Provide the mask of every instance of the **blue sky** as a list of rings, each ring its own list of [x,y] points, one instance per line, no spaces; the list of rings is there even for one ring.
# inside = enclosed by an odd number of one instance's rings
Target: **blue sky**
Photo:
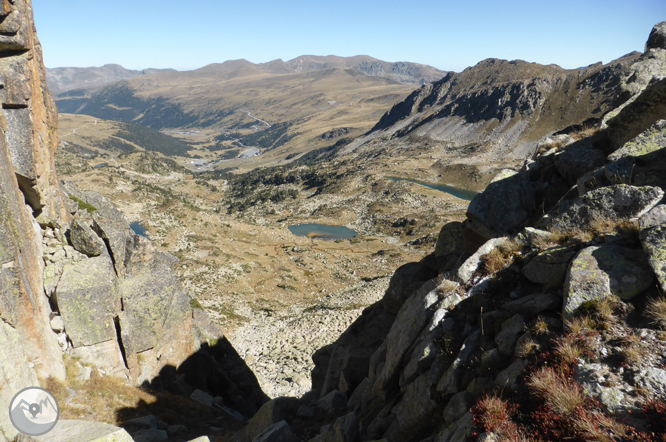
[[[642,51],[653,24],[666,19],[666,0],[652,0],[503,1],[497,0],[439,1],[417,0],[405,1],[385,0],[327,1],[323,0],[257,1],[250,2],[219,0],[115,0],[111,1],[71,0],[32,0],[38,34],[43,46],[47,67],[78,66],[97,66],[114,62],[130,69],[157,68],[194,69],[210,63],[242,58],[258,63],[280,58],[287,60],[304,54],[349,56],[362,54],[388,61],[409,61],[429,64],[441,69],[459,71],[488,57],[518,59],[546,64],[554,63],[568,69],[601,61],[607,62],[635,50]]]

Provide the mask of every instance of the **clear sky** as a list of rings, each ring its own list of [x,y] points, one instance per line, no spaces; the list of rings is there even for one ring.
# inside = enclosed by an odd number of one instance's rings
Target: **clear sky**
[[[546,64],[554,63],[566,68],[585,66],[599,61],[608,62],[634,50],[642,51],[652,26],[666,19],[666,0],[577,0],[573,1],[515,0],[440,1],[418,0],[274,0],[270,1],[182,0],[32,0],[38,34],[43,46],[47,67],[77,66],[82,67],[116,63],[130,69],[157,68],[193,69],[212,63],[241,58],[258,63],[280,58],[286,61],[301,55],[368,55],[387,61],[408,61],[428,64],[444,70],[459,71],[486,58],[520,59]]]

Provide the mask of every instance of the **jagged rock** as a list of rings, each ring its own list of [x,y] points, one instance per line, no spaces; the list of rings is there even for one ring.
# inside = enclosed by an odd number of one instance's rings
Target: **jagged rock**
[[[646,155],[663,148],[666,147],[666,120],[658,120],[655,124],[645,131],[641,133],[636,137],[608,156],[609,161],[614,162],[626,157]]]
[[[333,391],[328,394],[316,402],[315,407],[327,416],[341,416],[347,412],[347,398],[345,394],[339,391]]]
[[[438,268],[442,270],[450,270],[456,267],[460,260],[465,254],[465,246],[463,236],[463,223],[459,222],[451,222],[444,225],[440,231],[435,248],[435,254],[437,261]]]
[[[560,307],[562,302],[562,298],[554,295],[537,293],[520,298],[514,301],[509,302],[503,305],[502,309],[506,311],[510,314],[520,314],[526,317],[530,317],[535,316],[544,311],[555,309]]]
[[[666,21],[662,21],[654,26],[649,36],[648,40],[646,44],[646,50],[659,48],[660,49],[666,49]]]
[[[422,333],[428,332],[421,341],[413,350],[409,361],[402,371],[400,382],[401,388],[409,384],[419,375],[430,368],[430,366],[434,361],[441,350],[437,340],[446,333],[454,329],[454,320],[450,318],[445,319],[447,310],[440,308],[434,313],[430,326],[425,329]],[[452,294],[449,298],[456,296]]]
[[[140,430],[131,434],[134,442],[149,442],[168,441],[169,439],[167,431],[163,430],[155,429],[147,429],[143,430]]]
[[[600,246],[592,246],[581,250],[571,263],[564,286],[564,294],[563,317],[567,320],[571,320],[577,309],[584,303],[617,294],[621,299],[631,299],[648,288],[654,280],[654,276],[642,251],[628,248],[614,244],[608,244]]]
[[[640,187],[620,184],[593,190],[575,200],[569,207],[564,208],[552,219],[546,222],[553,228],[563,231],[570,231],[576,229],[589,229],[590,222],[597,218],[607,218],[614,219],[639,217],[658,204],[665,194],[661,188],[648,186]]]
[[[356,413],[352,411],[344,416],[340,417],[332,424],[327,425],[321,428],[320,434],[310,441],[323,442],[355,442],[359,440],[359,421]]]
[[[639,371],[634,377],[636,385],[659,396],[666,394],[666,370],[651,367]]]
[[[435,281],[431,280],[425,284],[408,299],[400,310],[386,338],[386,361],[381,371],[375,379],[374,390],[381,396],[393,381],[397,380],[398,369],[406,352],[430,320],[434,312],[433,306],[439,301],[443,294],[438,293]]]
[[[105,256],[101,256],[65,266],[55,294],[60,311],[69,337],[75,347],[84,346],[90,346],[114,339],[116,335],[113,319],[116,311],[119,311],[120,297],[111,260]]]
[[[452,424],[439,434],[435,440],[435,442],[465,442],[469,434],[471,434],[474,427],[473,422],[473,417],[472,413],[468,412],[466,414],[453,424]]]
[[[583,139],[566,147],[564,150],[555,155],[554,162],[558,172],[564,179],[567,184],[574,185],[580,177],[590,170],[606,164],[606,156],[603,151],[595,148],[589,139]]]
[[[499,350],[503,355],[507,356],[512,354],[515,348],[516,343],[519,337],[525,330],[525,317],[519,314],[516,314],[504,322],[500,331],[495,338]]]
[[[437,391],[444,395],[456,394],[460,389],[460,381],[462,374],[466,367],[470,363],[473,353],[478,349],[482,334],[480,329],[469,335],[465,340],[453,363],[448,368],[437,384]],[[431,372],[435,367],[434,363]]]
[[[439,404],[431,397],[431,384],[427,374],[422,375],[409,385],[402,399],[392,411],[395,415],[395,419],[387,431],[384,436],[392,440],[405,440],[409,438],[409,434],[424,423],[429,421]]]
[[[574,257],[577,251],[575,247],[567,246],[557,246],[545,250],[536,255],[522,270],[522,273],[526,278],[535,283],[553,285],[558,285],[562,283],[566,276],[566,272],[570,262]]]
[[[194,439],[187,442],[210,442],[210,439],[206,436],[202,436],[195,439]]]
[[[37,442],[69,442],[81,440],[99,442],[137,442],[124,429],[104,423],[78,420],[73,420],[59,419],[54,428],[45,435],[29,438],[29,440]]]
[[[467,391],[476,397],[478,397],[491,390],[494,384],[492,379],[483,377],[479,377],[481,378],[476,378],[472,380],[468,386],[466,391]]]
[[[530,213],[523,207],[528,207],[533,200],[534,192],[526,176],[511,170],[504,170],[493,179],[484,191],[478,194],[470,203],[467,210],[468,226],[477,233],[487,239],[503,236],[514,233],[521,228],[528,219]]]
[[[645,78],[640,84],[633,99],[626,103],[616,115],[611,115],[607,122],[607,128],[606,133],[609,139],[611,152],[621,147],[628,141],[636,137],[666,115],[666,79],[663,72],[665,63],[661,59],[654,62],[645,63],[643,67],[647,72],[642,72],[636,76]],[[654,63],[662,72],[656,72],[651,68]]]
[[[244,442],[254,441],[261,434],[268,434],[264,431],[283,421],[286,425],[284,419],[295,412],[299,402],[294,398],[276,398],[265,403],[250,420],[245,428],[234,437],[233,441]],[[282,434],[280,429],[277,435]],[[273,439],[264,439],[268,441]]]
[[[640,231],[639,235],[642,246],[649,263],[657,278],[661,287],[662,291],[666,291],[666,205],[660,205],[654,208],[640,219]]]
[[[626,410],[625,395],[621,389],[629,386],[619,385],[610,381],[609,368],[607,365],[598,363],[585,363],[580,359],[575,367],[574,380],[580,383],[583,388],[586,395],[596,398],[602,405],[607,410],[614,413],[620,411]]]
[[[93,220],[93,229],[106,243],[118,275],[124,276],[125,270],[126,247],[129,239],[134,235],[130,228],[128,223],[120,212],[104,197],[96,192],[82,192],[82,200],[91,205],[96,209],[92,214]]]
[[[409,263],[402,266],[397,269],[392,276],[387,290],[382,302],[387,311],[397,313],[408,298],[422,285],[427,281],[437,275],[423,263],[420,262],[416,263]]]
[[[253,439],[252,442],[297,442],[300,440],[285,420],[283,420],[267,428]]]
[[[511,364],[497,375],[494,383],[498,386],[503,389],[507,388],[510,390],[515,389],[517,385],[516,382],[518,376],[522,373],[524,369],[528,364],[527,360],[523,359],[517,359]]]
[[[471,393],[467,391],[459,392],[451,398],[445,408],[443,414],[444,420],[449,424],[454,422],[461,418],[473,405],[476,397]]]
[[[472,281],[474,274],[478,271],[481,264],[481,257],[486,254],[490,253],[494,249],[505,243],[508,239],[506,236],[501,238],[494,238],[489,240],[471,256],[457,269],[457,277],[460,282],[464,284],[468,284]]]
[[[102,239],[94,233],[92,229],[77,219],[72,221],[70,228],[70,239],[72,244],[76,250],[90,257],[99,256],[106,248]]]
[[[214,399],[213,396],[201,390],[197,389],[195,389],[190,396],[190,400],[191,399],[202,404],[212,407]]]
[[[159,262],[156,258],[150,267],[144,269],[121,281],[120,290],[123,301],[124,315],[120,318],[126,320],[126,324],[121,323],[122,329],[126,330],[131,337],[134,347],[133,352],[138,353],[155,347],[159,339],[172,332],[172,328],[186,320],[187,315],[191,315],[190,299],[183,291],[176,275],[166,264]]]
[[[169,436],[170,437],[174,437],[180,434],[182,434],[187,433],[188,429],[186,426],[182,425],[169,425],[167,428],[167,432]]]

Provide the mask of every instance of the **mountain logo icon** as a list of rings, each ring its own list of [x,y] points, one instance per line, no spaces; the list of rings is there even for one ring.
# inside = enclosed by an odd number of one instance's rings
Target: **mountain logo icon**
[[[53,429],[57,422],[59,417],[59,408],[57,400],[49,391],[39,387],[28,387],[18,392],[11,401],[9,409],[9,414],[11,422],[18,431],[28,436],[38,436],[46,433]]]

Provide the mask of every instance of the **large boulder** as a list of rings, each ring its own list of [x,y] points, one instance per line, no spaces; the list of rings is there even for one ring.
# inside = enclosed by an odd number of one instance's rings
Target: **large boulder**
[[[646,50],[653,49],[666,49],[666,21],[662,21],[654,26],[649,36],[648,40],[646,44]]]
[[[569,205],[563,204],[558,212],[545,218],[543,222],[550,227],[563,231],[571,231],[577,229],[588,230],[593,219],[606,218],[617,220],[624,218],[633,218],[640,217],[660,202],[664,195],[664,191],[660,188],[651,186],[637,187],[624,184],[620,184],[593,190],[578,198]]]
[[[608,156],[608,160],[614,162],[626,157],[634,157],[646,155],[666,147],[666,120],[661,119],[657,121],[648,129],[641,133]]]
[[[654,280],[654,275],[642,251],[613,244],[598,246],[592,246],[581,250],[571,263],[564,286],[563,318],[570,321],[579,307],[589,301],[597,300],[614,295],[626,300],[631,299],[651,286]]]
[[[523,275],[528,279],[533,282],[541,284],[557,285],[563,282],[570,262],[576,254],[576,248],[568,246],[557,246],[545,250],[536,255],[522,270]]]
[[[397,379],[399,369],[405,354],[428,323],[436,310],[435,306],[440,299],[447,295],[438,293],[436,282],[432,280],[425,284],[406,301],[397,316],[386,338],[386,359],[383,367],[375,380],[374,389],[381,398]]]
[[[662,204],[654,208],[640,219],[640,231],[639,235],[642,246],[651,267],[655,274],[663,292],[666,292],[666,205]]]
[[[594,147],[592,143],[589,139],[583,139],[566,147],[565,149],[554,156],[555,167],[567,184],[571,185],[575,184],[579,177],[583,176],[586,172],[597,167],[604,165],[606,161],[606,156],[603,151]]]
[[[521,229],[527,221],[530,215],[526,207],[531,207],[534,199],[534,191],[526,176],[511,170],[502,170],[487,187],[472,200],[467,209],[468,227],[486,239],[503,236],[514,233]]]
[[[454,269],[458,264],[465,254],[465,247],[463,233],[464,227],[462,222],[451,222],[444,225],[439,233],[435,249],[435,255],[438,267],[441,271]]]
[[[66,442],[79,441],[110,442],[132,442],[135,440],[123,429],[109,424],[98,422],[92,422],[80,420],[69,420],[61,419],[56,424],[54,428],[45,435],[29,438],[30,441],[39,442]]]
[[[120,296],[112,262],[108,256],[100,256],[65,266],[54,296],[64,322],[67,333],[74,347],[89,346],[111,340],[116,337],[116,330],[114,324],[115,313],[120,310]]]
[[[99,256],[106,248],[102,239],[87,225],[78,219],[74,219],[71,224],[70,229],[70,240],[74,248],[78,251],[90,257]]]

